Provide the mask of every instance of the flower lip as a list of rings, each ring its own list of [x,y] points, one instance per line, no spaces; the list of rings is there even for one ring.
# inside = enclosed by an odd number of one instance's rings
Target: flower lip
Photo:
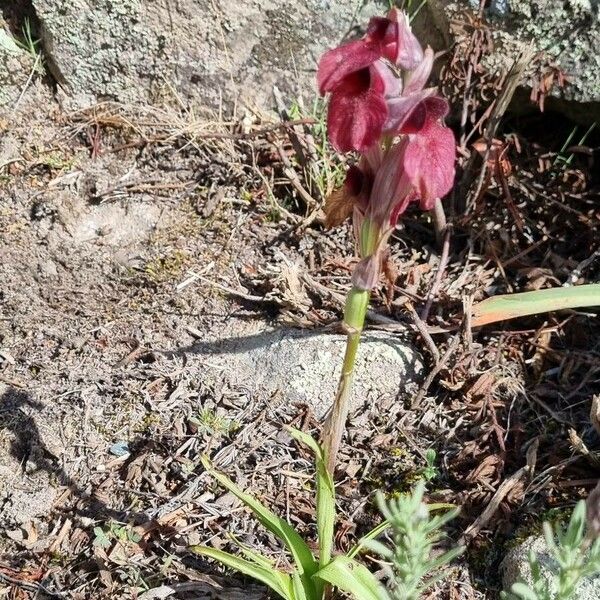
[[[388,110],[384,95],[386,83],[374,67],[361,69],[346,76],[336,87],[332,93],[329,104],[327,121],[329,137],[335,148],[343,152],[354,150],[364,151],[375,144],[381,135],[384,124],[388,116]]]
[[[456,149],[454,135],[451,129],[441,124],[436,120],[429,120],[418,134],[409,136],[409,141],[404,153],[402,163],[404,172],[409,179],[420,200],[420,206],[422,210],[431,210],[437,198],[441,198],[449,192],[454,182]]]

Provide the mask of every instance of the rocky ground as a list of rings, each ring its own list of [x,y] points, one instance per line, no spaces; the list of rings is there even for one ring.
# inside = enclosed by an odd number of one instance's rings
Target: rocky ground
[[[190,554],[188,546],[200,542],[228,548],[227,531],[281,560],[282,550],[206,474],[198,461],[202,452],[310,537],[314,518],[310,458],[281,428],[290,423],[314,434],[333,394],[343,342],[337,326],[354,259],[349,226],[326,232],[320,210],[325,196],[342,180],[343,163],[323,141],[322,111],[308,92],[303,102],[284,94],[279,116],[248,108],[229,115],[203,109],[167,85],[153,102],[99,102],[75,110],[47,71],[36,72],[34,56],[21,56],[11,67],[18,90],[0,116],[0,594],[13,598],[191,598],[263,596],[265,591]],[[598,438],[588,418],[592,398],[598,391],[598,328],[593,314],[570,311],[472,330],[461,322],[464,303],[499,293],[598,280],[597,131],[582,141],[576,125],[557,113],[503,114],[502,126],[492,132],[503,148],[501,165],[482,160],[476,143],[486,124],[485,110],[506,84],[476,71],[467,91],[456,82],[466,54],[482,49],[458,43],[440,76],[454,103],[453,125],[461,147],[456,191],[445,203],[452,228],[445,259],[428,216],[409,213],[394,237],[388,271],[373,301],[339,478],[337,548],[347,549],[379,520],[371,502],[375,491],[403,492],[426,471],[425,451],[437,450],[427,500],[460,504],[463,512],[448,532],[453,541],[466,541],[469,551],[431,593],[432,598],[495,598],[501,588],[501,561],[521,540],[539,532],[541,518],[561,516],[596,483]]]
[[[22,102],[18,122],[4,123],[2,142],[2,322],[0,520],[3,533],[3,582],[22,581],[22,589],[55,590],[85,597],[123,597],[171,580],[195,595],[217,584],[184,548],[221,530],[214,526],[237,508],[198,472],[198,453],[216,451],[222,466],[263,464],[250,483],[277,504],[291,502],[273,489],[285,480],[293,493],[301,493],[310,513],[309,497],[288,474],[299,460],[303,472],[307,464],[280,429],[284,422],[315,428],[335,390],[345,338],[335,332],[341,295],[348,282],[352,254],[347,230],[326,238],[306,221],[279,174],[263,162],[275,160],[263,134],[239,140],[228,125],[175,112],[173,108],[147,109],[148,117],[165,119],[161,126],[172,130],[163,142],[140,149],[133,119],[142,119],[137,109],[108,105],[68,115],[55,106],[47,89],[39,81]],[[362,431],[368,418],[395,400],[401,386],[405,398],[417,389],[423,368],[419,350],[410,341],[407,327],[399,324],[397,334],[367,334],[356,396],[358,441],[368,444]],[[365,500],[347,484],[354,507],[361,510]],[[198,137],[177,129],[182,125],[198,127]],[[216,139],[202,139],[202,131],[210,127]],[[348,466],[355,482],[358,462]],[[235,583],[226,583],[227,593],[235,594]],[[405,469],[419,469],[411,457]],[[267,462],[279,465],[273,473]]]

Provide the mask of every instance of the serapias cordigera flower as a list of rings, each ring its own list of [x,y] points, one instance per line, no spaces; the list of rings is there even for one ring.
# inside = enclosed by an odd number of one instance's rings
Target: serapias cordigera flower
[[[443,123],[450,106],[433,87],[425,88],[432,70],[434,54],[431,48],[423,49],[411,30],[407,15],[393,8],[387,18],[372,18],[363,38],[342,45],[325,53],[319,63],[318,82],[321,95],[330,94],[327,123],[329,139],[334,147],[341,152],[358,151],[361,155],[357,163],[349,169],[344,186],[332,195],[327,205],[328,225],[334,225],[353,215],[354,229],[361,260],[354,274],[353,285],[365,290],[372,289],[378,281],[381,260],[388,240],[400,216],[412,202],[418,202],[421,209],[431,211],[437,199],[449,193],[454,179],[455,147],[454,133]]]

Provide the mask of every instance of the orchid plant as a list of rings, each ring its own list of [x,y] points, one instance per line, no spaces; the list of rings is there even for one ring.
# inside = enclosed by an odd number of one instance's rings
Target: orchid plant
[[[318,82],[320,94],[329,96],[327,125],[329,141],[340,152],[359,152],[359,159],[347,172],[344,185],[329,197],[326,207],[328,225],[339,224],[352,215],[356,242],[360,260],[354,272],[344,314],[344,322],[347,332],[347,345],[338,392],[324,428],[324,448],[302,432],[290,428],[289,434],[313,450],[316,461],[316,515],[318,555],[314,555],[308,545],[291,526],[219,472],[205,458],[204,466],[219,482],[250,509],[264,526],[282,541],[293,558],[293,572],[279,569],[267,558],[240,544],[242,557],[204,546],[193,547],[196,553],[209,557],[263,582],[279,595],[290,600],[319,600],[330,595],[331,585],[361,600],[388,600],[393,597],[418,597],[432,571],[446,564],[461,551],[451,551],[436,559],[429,558],[433,543],[438,540],[440,527],[457,513],[452,510],[443,517],[430,517],[428,507],[423,503],[424,483],[403,501],[388,505],[379,500],[386,520],[346,555],[333,556],[335,505],[333,472],[347,414],[352,375],[371,290],[377,285],[388,241],[401,214],[415,201],[424,210],[431,210],[438,199],[450,190],[454,177],[455,143],[453,134],[443,123],[449,104],[434,89],[425,87],[433,65],[434,55],[431,48],[423,49],[412,32],[407,15],[393,8],[386,18],[372,18],[363,37],[326,52],[318,65]],[[354,559],[359,550],[372,544],[371,548],[394,564],[388,572],[393,583],[391,595],[368,569]],[[372,539],[389,527],[394,533],[394,551]]]
[[[338,391],[324,429],[324,442],[329,472],[333,473],[347,415],[355,361],[371,291],[378,282],[389,239],[400,217],[411,203],[417,203],[422,210],[432,210],[437,200],[450,191],[454,181],[455,141],[452,131],[442,122],[449,109],[447,101],[432,87],[426,87],[434,61],[434,52],[429,46],[424,50],[411,30],[407,14],[393,8],[386,18],[372,17],[364,37],[327,51],[320,60],[317,77],[320,94],[329,96],[327,124],[329,140],[339,152],[358,152],[358,162],[348,169],[344,185],[329,197],[326,206],[327,226],[339,225],[351,215],[359,261],[354,271],[344,313],[344,324],[347,334],[347,345]]]

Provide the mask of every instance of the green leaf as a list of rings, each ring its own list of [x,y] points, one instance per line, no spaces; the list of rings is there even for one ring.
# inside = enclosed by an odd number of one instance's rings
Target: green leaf
[[[251,495],[245,492],[226,476],[213,468],[212,464],[206,456],[202,456],[201,460],[204,467],[218,482],[251,509],[260,523],[280,539],[291,553],[299,573],[303,579],[307,591],[310,595],[314,594],[314,583],[311,578],[318,569],[318,565],[308,546],[290,524],[267,508]]]
[[[512,585],[511,592],[516,595],[523,600],[539,600],[537,594],[532,590],[524,583],[519,582]]]
[[[240,541],[237,537],[230,533],[229,536],[246,558],[257,565],[267,569],[275,569],[275,562],[260,553],[253,550],[248,546]]]
[[[558,557],[559,551],[558,547],[555,541],[554,531],[551,524],[547,522],[543,522],[542,526],[543,532],[547,547],[549,551],[555,558]],[[530,563],[531,561],[531,555],[535,561],[535,553],[530,549]]]
[[[315,578],[319,578],[336,587],[342,591],[352,595],[359,600],[389,600],[389,595],[383,586],[371,572],[363,565],[345,556],[338,556],[331,561],[328,565],[316,573]]]
[[[287,600],[295,600],[293,589],[292,577],[288,574],[273,568],[264,568],[254,563],[231,554],[209,547],[197,545],[189,548],[192,552],[215,559],[222,564],[235,570],[245,575],[249,576],[266,585],[278,594]]]
[[[561,540],[562,544],[571,548],[576,548],[580,546],[583,540],[586,520],[586,504],[584,500],[580,500],[576,505],[573,511],[565,533]]]
[[[292,585],[294,596],[294,600],[321,600],[323,596],[322,591],[318,592],[318,595],[312,596],[308,596],[304,583],[298,573],[294,573],[292,576]]]
[[[288,427],[287,429],[292,437],[312,450],[315,456],[316,468],[316,479],[317,527],[319,550],[319,567],[321,568],[330,562],[333,548],[334,528],[336,514],[334,482],[327,469],[324,452],[318,443],[309,435],[294,428]]]
[[[107,549],[111,546],[111,542],[106,532],[100,527],[95,527],[93,530],[95,537],[93,544],[95,546]]]
[[[378,540],[372,539],[364,540],[363,545],[368,549],[377,554],[384,559],[388,560],[392,559],[394,555],[394,551],[390,548]]]
[[[377,537],[391,526],[390,522],[388,520],[384,520],[384,521],[371,530],[357,542],[355,546],[347,553],[348,558],[352,558],[354,557],[367,546],[369,541]]]
[[[600,284],[590,284],[570,287],[553,288],[521,293],[494,296],[474,305],[472,311],[471,326],[476,327],[504,320],[556,310],[600,306]]]

